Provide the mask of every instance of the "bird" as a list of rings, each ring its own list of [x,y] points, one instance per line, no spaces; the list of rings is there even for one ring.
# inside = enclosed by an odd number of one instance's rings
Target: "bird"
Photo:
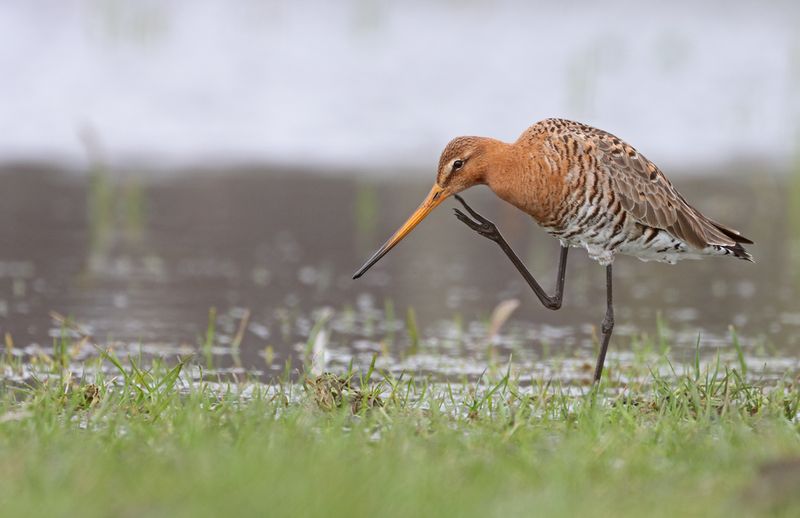
[[[584,248],[590,257],[606,268],[606,311],[601,324],[602,340],[594,372],[594,385],[600,382],[614,323],[612,268],[616,255],[634,256],[644,261],[655,261],[673,264],[682,259],[699,259],[711,256],[728,256],[752,262],[753,258],[743,245],[754,243],[739,232],[704,215],[684,198],[657,166],[625,141],[610,133],[583,123],[551,117],[529,126],[513,144],[487,137],[463,136],[451,140],[441,153],[435,183],[422,203],[407,220],[352,276],[356,280],[392,249],[434,209],[453,195],[466,212],[454,208],[456,218],[471,229],[499,246],[525,280],[544,307],[557,311],[562,305],[569,248]],[[477,185],[486,185],[500,198],[530,216],[545,232],[559,240],[561,246],[554,295],[548,295],[503,237],[495,224],[470,207],[458,193]]]

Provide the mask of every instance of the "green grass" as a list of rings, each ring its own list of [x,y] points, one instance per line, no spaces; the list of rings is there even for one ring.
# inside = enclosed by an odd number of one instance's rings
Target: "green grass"
[[[369,371],[348,380],[329,375],[297,384],[251,386],[249,397],[240,396],[234,387],[186,383],[180,375],[182,364],[147,368],[106,355],[105,361],[116,366],[114,377],[102,375],[91,385],[60,375],[24,386],[0,381],[0,508],[5,516],[218,516],[227,514],[261,516],[709,516],[797,515],[800,505],[796,491],[800,461],[770,467],[770,463],[800,458],[800,433],[797,416],[800,399],[795,388],[781,384],[770,387],[746,383],[737,372],[715,364],[711,370],[692,366],[687,373],[666,378],[655,375],[621,393],[598,395],[587,387],[575,393],[545,383],[520,388],[511,375],[464,386],[391,378]]]

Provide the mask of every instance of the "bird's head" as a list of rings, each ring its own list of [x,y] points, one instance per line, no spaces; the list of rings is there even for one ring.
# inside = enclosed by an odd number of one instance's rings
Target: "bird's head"
[[[486,162],[485,151],[493,140],[480,137],[459,137],[452,140],[445,148],[440,157],[436,181],[429,193],[421,204],[407,220],[365,264],[354,274],[353,279],[358,278],[387,253],[420,223],[430,212],[447,198],[477,184],[485,183]]]
[[[478,184],[485,183],[486,161],[486,147],[492,140],[480,137],[457,137],[448,143],[440,157],[435,187],[439,187],[443,191],[441,196],[445,198]]]

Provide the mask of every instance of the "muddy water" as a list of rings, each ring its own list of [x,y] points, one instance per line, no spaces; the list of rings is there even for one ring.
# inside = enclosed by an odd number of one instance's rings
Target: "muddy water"
[[[554,361],[573,362],[578,373],[592,361],[597,329],[604,312],[604,271],[581,251],[571,253],[563,309],[555,313],[542,308],[495,245],[473,234],[452,216],[453,202],[447,202],[361,280],[351,281],[351,274],[418,204],[430,186],[416,181],[376,182],[354,178],[321,178],[299,172],[259,170],[214,171],[155,179],[97,171],[82,175],[20,165],[0,172],[0,334],[13,344],[12,353],[26,360],[49,353],[61,335],[78,344],[72,349],[76,360],[96,354],[92,342],[121,352],[172,357],[194,352],[223,372],[247,373],[266,379],[281,372],[290,357],[296,370],[316,348],[319,369],[342,369],[351,361],[365,366],[376,353],[381,368],[474,376],[492,362],[506,362],[511,355],[515,366],[533,377],[553,371]],[[676,361],[690,357],[699,337],[704,355],[731,355],[730,326],[734,326],[748,356],[779,369],[795,366],[800,352],[800,211],[800,184],[784,175],[744,174],[675,180],[686,197],[711,216],[741,230],[758,243],[752,249],[757,264],[722,258],[669,266],[622,258],[615,263],[616,327],[610,362],[624,361],[644,343],[668,344]],[[559,244],[538,230],[524,215],[496,200],[487,190],[476,189],[465,194],[472,205],[494,220],[548,291],[554,280]],[[521,303],[493,339],[487,336],[493,309],[509,298]],[[67,326],[53,313],[72,318]]]

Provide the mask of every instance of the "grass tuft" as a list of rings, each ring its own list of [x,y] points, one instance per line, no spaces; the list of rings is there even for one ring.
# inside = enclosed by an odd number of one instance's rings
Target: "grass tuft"
[[[145,367],[138,358],[121,358],[103,349],[100,361],[87,365],[81,378],[64,369],[24,383],[0,382],[0,502],[6,515],[49,514],[95,516],[146,514],[160,516],[217,516],[236,508],[237,514],[282,516],[313,515],[491,515],[708,516],[797,515],[800,505],[795,487],[800,475],[800,394],[790,377],[776,383],[747,379],[741,370],[717,360],[706,364],[694,362],[683,371],[651,368],[649,376],[626,386],[574,387],[543,379],[523,382],[511,363],[497,375],[486,373],[472,383],[456,383],[379,371],[375,361],[363,372],[311,375],[300,385],[292,384],[292,366],[275,384],[207,382],[190,359],[156,360]]]

